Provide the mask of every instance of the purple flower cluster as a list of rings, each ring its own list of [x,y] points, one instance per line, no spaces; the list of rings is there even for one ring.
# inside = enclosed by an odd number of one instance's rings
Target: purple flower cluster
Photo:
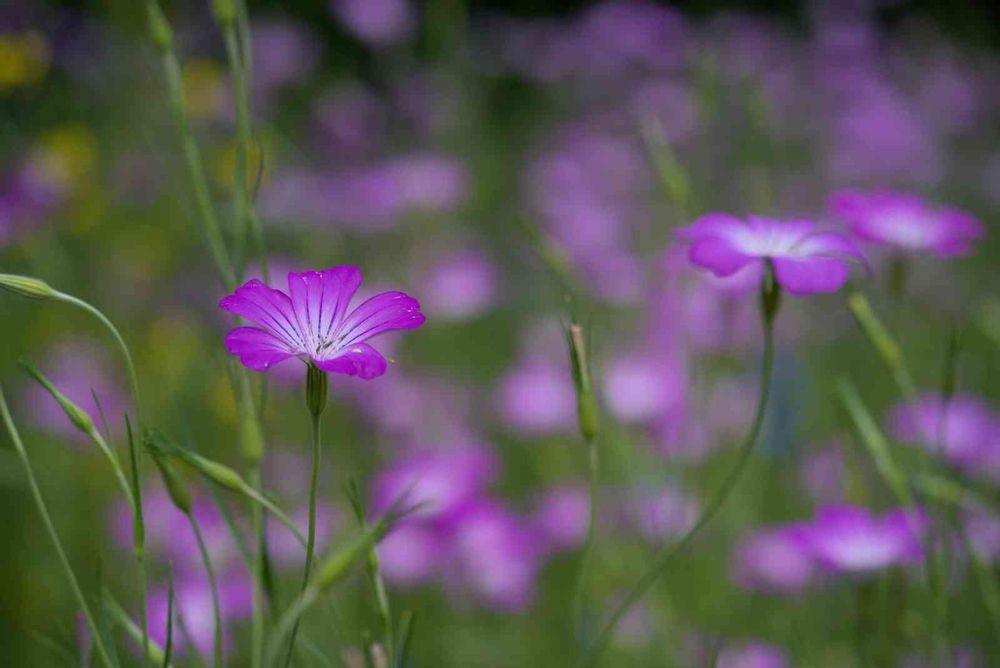
[[[381,513],[402,496],[411,504],[421,504],[418,513],[394,529],[378,546],[379,558],[385,576],[390,582],[403,586],[434,580],[442,582],[447,590],[456,596],[467,594],[496,610],[514,612],[530,604],[535,594],[535,578],[542,554],[538,535],[531,525],[489,494],[487,489],[498,473],[498,460],[484,447],[477,444],[459,444],[448,448],[410,454],[379,474],[372,484],[372,510]]]

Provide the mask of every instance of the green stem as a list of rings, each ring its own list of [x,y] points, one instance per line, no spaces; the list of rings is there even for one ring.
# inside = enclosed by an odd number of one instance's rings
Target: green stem
[[[760,390],[754,417],[749,430],[739,448],[737,461],[712,498],[698,521],[677,543],[663,548],[655,558],[651,565],[620,601],[588,650],[582,653],[575,665],[588,668],[595,665],[621,619],[655,582],[676,555],[683,551],[720,510],[740,479],[751,454],[762,426],[770,391],[773,366],[774,340],[774,311],[764,317],[764,348],[762,356]]]
[[[49,534],[78,604],[90,629],[96,650],[106,668],[115,667],[102,635],[71,566],[45,503],[23,444],[9,411],[2,389],[0,387],[0,413],[20,459],[24,467],[33,497],[46,529]]]
[[[221,27],[234,91],[237,138],[237,147],[234,180],[234,217],[236,224],[236,249],[237,277],[242,275],[245,263],[244,247],[248,233],[248,209],[250,205],[247,188],[247,168],[251,139],[251,129],[247,85],[241,60],[239,39],[235,22],[228,22]]]
[[[253,534],[256,542],[252,567],[253,589],[253,606],[251,652],[251,668],[261,668],[263,656],[263,634],[264,616],[263,587],[264,553],[265,544],[263,535],[264,521],[263,508],[257,504],[253,504],[252,515]],[[260,467],[257,463],[252,471],[250,480],[253,487],[260,487]]]
[[[315,542],[316,508],[321,446],[320,429],[320,415],[318,411],[312,411],[312,458],[309,497],[309,511],[305,563],[303,572],[302,585],[303,594],[307,589],[312,568]],[[286,668],[290,665],[298,629],[300,618],[297,618],[292,628],[285,663]]]
[[[196,538],[199,550],[209,581],[212,601],[214,626],[215,624],[213,647],[213,665],[217,668],[221,668],[223,659],[222,658],[223,645],[222,634],[222,621],[216,577],[209,553],[206,546],[203,534],[198,523],[191,512],[187,514],[191,526]]]
[[[596,530],[596,526],[599,490],[599,460],[597,444],[595,436],[585,437],[588,453],[589,493],[589,502],[588,523],[573,595],[573,621],[578,643],[582,644],[584,633],[586,601],[586,583],[591,566],[593,546]]]
[[[235,287],[236,281],[232,263],[214,211],[209,187],[200,152],[187,117],[180,64],[174,47],[172,31],[156,0],[147,0],[146,5],[152,39],[161,52],[161,62],[167,87],[168,100],[181,141],[188,172],[199,212],[207,244],[215,262],[225,288],[230,291]]]

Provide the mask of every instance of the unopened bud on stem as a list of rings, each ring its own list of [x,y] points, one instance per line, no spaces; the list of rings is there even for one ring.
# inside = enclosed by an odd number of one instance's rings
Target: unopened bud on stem
[[[567,329],[567,339],[569,343],[573,375],[577,398],[578,420],[580,432],[587,441],[594,438],[599,428],[598,407],[593,391],[590,373],[589,361],[583,329],[578,323],[571,323]]]
[[[36,299],[47,299],[57,297],[59,293],[41,279],[25,276],[10,274],[0,274],[0,287],[25,297]]]
[[[71,401],[56,388],[39,370],[23,358],[18,361],[23,369],[37,381],[55,400],[63,410],[74,426],[84,433],[89,435],[94,429],[93,421],[90,415],[83,409]]]

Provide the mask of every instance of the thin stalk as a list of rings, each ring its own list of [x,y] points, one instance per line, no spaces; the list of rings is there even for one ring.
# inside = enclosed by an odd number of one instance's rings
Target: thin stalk
[[[311,418],[312,444],[312,460],[310,486],[308,527],[306,543],[306,553],[301,591],[303,597],[309,588],[309,581],[314,559],[316,512],[321,443],[321,416],[327,402],[328,392],[328,375],[312,364],[308,364],[306,372],[305,393],[306,405]],[[287,668],[291,661],[300,620],[297,616],[292,624],[288,649],[284,664]]]
[[[238,278],[242,276],[245,265],[244,248],[248,234],[249,226],[248,210],[251,205],[248,194],[247,183],[247,167],[251,141],[251,129],[247,85],[241,60],[239,39],[236,21],[227,21],[221,27],[233,86],[237,136],[236,158],[233,200],[236,235],[236,273]]]
[[[588,523],[573,595],[573,621],[578,643],[582,643],[585,622],[584,617],[586,605],[586,584],[591,567],[593,546],[596,532],[597,511],[599,498],[599,459],[596,438],[592,435],[585,438],[588,451],[589,507],[588,514]]]
[[[25,470],[34,500],[46,529],[50,536],[61,564],[69,581],[71,589],[90,629],[96,650],[106,668],[116,668],[101,632],[74,573],[43,498],[25,449],[9,411],[2,389],[0,387],[0,411],[5,425]]]
[[[770,390],[773,366],[774,342],[774,311],[764,317],[764,349],[762,355],[760,389],[756,408],[752,423],[739,449],[737,461],[712,498],[698,521],[677,543],[663,548],[655,558],[652,564],[640,577],[614,609],[611,615],[587,650],[582,653],[576,664],[579,668],[594,666],[621,619],[655,582],[676,555],[683,551],[720,510],[740,479],[756,443],[764,418]]]
[[[256,543],[254,553],[252,566],[253,592],[253,605],[251,651],[251,668],[261,668],[263,659],[264,604],[263,597],[264,556],[265,545],[263,509],[257,504],[252,505],[252,528]],[[250,483],[255,487],[260,487],[260,469],[259,464],[253,467],[250,476]]]
[[[161,53],[161,63],[166,82],[169,104],[181,141],[188,172],[208,247],[216,265],[225,288],[231,291],[235,286],[236,280],[231,259],[216,217],[200,151],[187,117],[180,64],[174,47],[172,31],[157,1],[147,0],[146,4],[151,37]]]
[[[223,643],[222,638],[222,622],[216,578],[213,565],[205,543],[203,534],[198,523],[192,513],[187,513],[188,519],[196,538],[199,550],[209,581],[212,601],[214,626],[213,655],[213,665],[217,668],[221,668],[223,659],[222,658]]]

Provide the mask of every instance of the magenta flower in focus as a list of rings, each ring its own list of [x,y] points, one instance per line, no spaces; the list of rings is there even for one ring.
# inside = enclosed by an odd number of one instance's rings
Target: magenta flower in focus
[[[689,260],[721,277],[733,276],[745,269],[757,267],[764,259],[773,262],[777,282],[788,292],[797,295],[834,292],[843,286],[849,277],[850,259],[865,263],[863,256],[848,238],[838,233],[821,231],[814,222],[801,220],[782,221],[750,215],[745,221],[727,214],[713,213],[702,216],[691,225],[680,230],[680,236],[690,243]]]
[[[922,556],[921,535],[926,527],[926,518],[918,512],[897,509],[879,518],[874,516],[865,508],[847,505],[831,505],[820,509],[816,518],[796,532],[802,546],[819,562],[833,571],[849,573],[866,573],[897,565],[906,565],[920,560]]]
[[[350,303],[362,280],[361,271],[355,266],[336,266],[325,270],[287,274],[288,294],[272,288],[254,278],[220,301],[219,308],[245,318],[255,325],[235,328],[225,338],[227,351],[240,358],[241,363],[251,370],[263,372],[279,362],[294,357],[310,362],[324,372],[355,375],[367,380],[382,375],[388,366],[385,357],[364,341],[391,330],[419,328],[425,320],[417,300],[401,292],[393,291],[377,294],[349,311]]]
[[[841,191],[832,196],[829,207],[832,214],[846,222],[854,234],[865,241],[911,252],[926,252],[942,257],[966,256],[971,250],[972,244],[986,235],[982,224],[968,213],[952,208],[938,208],[913,195],[890,192],[863,193],[856,191]]]

